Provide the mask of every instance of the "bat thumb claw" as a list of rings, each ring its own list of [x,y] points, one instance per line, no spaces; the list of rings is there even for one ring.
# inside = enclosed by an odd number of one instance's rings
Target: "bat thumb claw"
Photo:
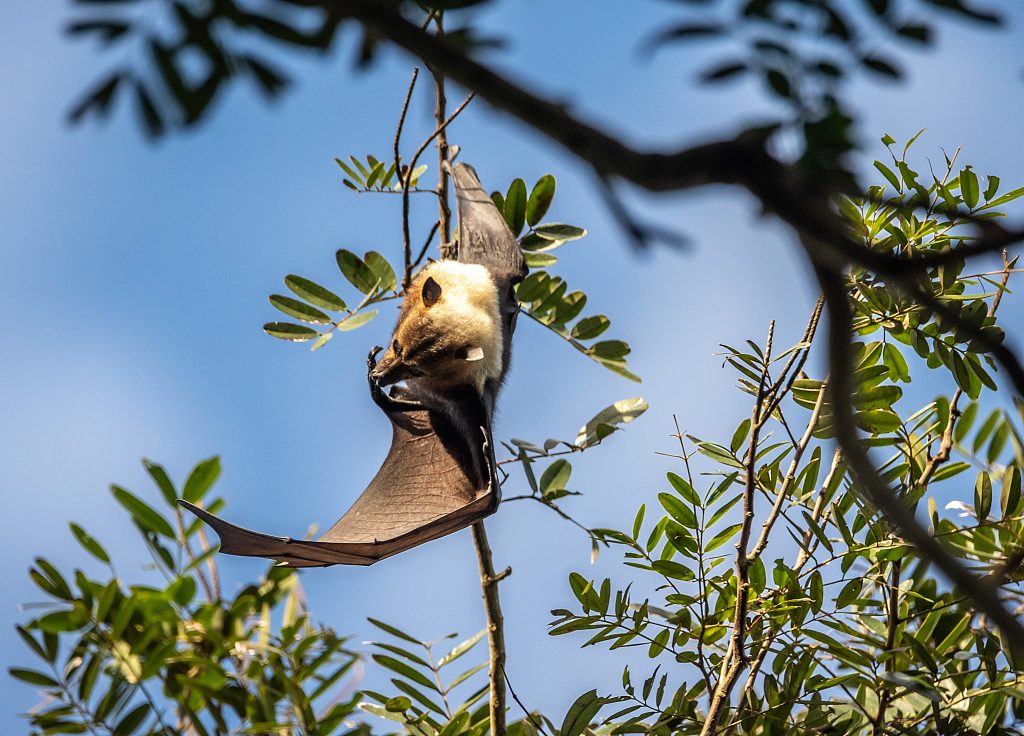
[[[373,346],[369,352],[367,360],[368,365],[372,368],[376,366],[376,356],[384,349],[380,346]]]

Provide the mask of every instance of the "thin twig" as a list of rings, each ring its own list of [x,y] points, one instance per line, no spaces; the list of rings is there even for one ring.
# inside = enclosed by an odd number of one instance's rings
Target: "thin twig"
[[[513,699],[523,711],[528,721],[537,728],[538,731],[544,736],[549,736],[544,728],[542,718],[535,717],[533,713],[529,711],[517,695],[506,672],[503,667],[502,672],[509,691]]]
[[[400,147],[400,141],[409,105],[419,73],[419,69],[414,67],[411,78],[402,107],[393,142],[394,168],[402,187],[402,214],[404,274],[402,283],[403,289],[408,289],[411,283],[412,260],[411,251],[411,241],[409,219],[409,205],[410,175],[403,175],[401,166]]]
[[[442,248],[446,247],[451,238],[451,231],[450,222],[451,214],[448,202],[448,177],[444,167],[448,159],[448,144],[444,121],[447,101],[445,91],[444,74],[435,68],[429,67],[435,83],[435,96],[436,100],[435,117],[438,127],[437,139],[438,169],[439,222],[440,226]],[[434,15],[435,37],[440,38],[444,37],[443,18],[443,12],[439,12]]]
[[[888,602],[887,611],[887,629],[886,640],[884,648],[888,658],[885,663],[885,671],[891,673],[896,671],[896,655],[895,651],[900,621],[899,612],[899,591],[901,571],[901,560],[898,558],[891,563],[889,588],[886,593]],[[893,683],[888,683],[879,696],[878,710],[872,722],[872,734],[880,734],[883,728],[886,712],[891,701],[893,693]]]
[[[754,518],[754,498],[757,485],[756,463],[759,444],[760,431],[764,424],[762,413],[766,396],[769,364],[770,364],[775,324],[773,320],[770,324],[762,359],[763,363],[756,400],[752,410],[750,435],[745,463],[745,485],[743,497],[743,515],[739,539],[736,545],[736,600],[733,619],[733,630],[726,656],[723,657],[720,678],[711,698],[706,719],[701,731],[701,736],[709,736],[715,731],[724,707],[728,702],[733,687],[747,662],[745,651],[746,625],[749,600],[749,566],[752,561],[748,554],[748,550]]]
[[[423,261],[435,234],[437,233],[441,222],[438,219],[432,226],[417,256],[413,262],[412,269],[415,270]]]
[[[796,477],[800,462],[813,437],[825,400],[827,383],[823,383],[810,417],[807,423],[805,433],[797,444],[789,467],[786,475],[778,490],[775,501],[763,525],[758,539],[748,556],[750,562],[757,560],[768,545],[769,535],[778,517],[785,499],[788,497],[791,487]]]

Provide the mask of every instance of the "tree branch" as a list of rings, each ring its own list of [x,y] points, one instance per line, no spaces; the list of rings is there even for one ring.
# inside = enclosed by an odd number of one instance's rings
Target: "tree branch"
[[[736,600],[734,612],[732,634],[726,655],[723,659],[719,681],[711,698],[706,719],[701,731],[701,736],[708,736],[714,732],[723,710],[728,703],[732,689],[747,663],[745,651],[746,623],[749,599],[749,565],[753,562],[748,550],[754,518],[754,495],[757,484],[756,465],[760,432],[764,424],[763,412],[766,395],[775,323],[771,321],[763,357],[763,363],[756,401],[751,414],[751,427],[745,466],[745,485],[743,497],[743,515],[739,539],[736,545]]]
[[[508,568],[500,574],[496,574],[493,564],[493,557],[488,541],[483,520],[472,525],[472,534],[478,558],[482,591],[487,621],[488,640],[490,652],[489,684],[490,694],[489,710],[491,736],[506,736],[506,705],[504,671],[506,659],[506,653],[504,637],[504,623],[501,611],[498,584],[512,572]]]
[[[402,284],[403,290],[408,289],[411,284],[412,261],[409,216],[409,190],[410,181],[408,175],[403,175],[400,156],[400,140],[412,94],[418,77],[419,69],[414,67],[412,75],[402,107],[393,142],[393,151],[395,171],[402,186],[402,217],[403,239],[403,277]]]

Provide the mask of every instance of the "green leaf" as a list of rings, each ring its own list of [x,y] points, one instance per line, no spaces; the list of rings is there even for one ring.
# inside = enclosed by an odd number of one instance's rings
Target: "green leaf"
[[[377,316],[379,310],[373,308],[373,310],[357,313],[341,321],[337,326],[337,330],[342,332],[354,330],[366,324]]]
[[[12,667],[7,670],[11,676],[28,684],[53,688],[60,688],[60,684],[51,677],[42,673],[32,670]]]
[[[876,160],[874,163],[875,168],[881,173],[897,192],[902,192],[902,185],[897,177],[886,165],[881,162]]]
[[[412,704],[410,698],[403,696],[397,696],[386,701],[385,706],[386,710],[390,712],[403,712],[411,708]]]
[[[383,654],[373,654],[372,659],[382,666],[397,673],[410,680],[422,686],[430,689],[436,692],[439,692],[436,684],[420,672],[416,670],[409,665],[394,658]]]
[[[621,425],[629,423],[644,413],[650,406],[641,396],[618,401],[600,411],[580,429],[575,441],[575,445],[586,446],[599,441],[602,427],[617,428]]]
[[[373,625],[391,635],[410,643],[422,646],[422,642],[401,630],[380,620],[368,616],[367,620]]]
[[[883,358],[883,362],[889,368],[891,381],[897,381],[910,382],[910,377],[909,368],[905,359],[898,347],[892,343],[886,343],[884,347]]]
[[[629,345],[625,342],[621,340],[606,340],[594,344],[588,350],[588,352],[601,358],[612,360],[618,360],[623,358],[631,352]]]
[[[1001,508],[1004,518],[1016,515],[1021,499],[1021,472],[1016,466],[1012,465],[1006,468],[1003,478],[1001,496]]]
[[[522,230],[526,219],[527,195],[525,183],[522,179],[516,178],[511,184],[505,196],[503,213],[506,221],[516,238]]]
[[[538,180],[530,194],[526,207],[526,223],[532,227],[541,221],[552,202],[556,187],[556,180],[552,175],[546,174]]]
[[[111,490],[115,498],[131,515],[138,524],[145,529],[159,534],[173,540],[177,537],[170,523],[151,507],[130,492],[116,485],[112,485]]]
[[[312,351],[318,350],[328,343],[334,336],[335,332],[326,332],[319,335],[319,337],[311,344],[310,349]]]
[[[273,322],[264,324],[263,328],[266,333],[274,337],[285,340],[298,342],[307,341],[320,335],[315,329],[306,326],[283,322]]]
[[[531,269],[535,269],[546,268],[557,263],[557,257],[553,255],[544,253],[536,253],[526,252],[524,257],[527,267]]]
[[[661,504],[672,517],[685,527],[693,529],[697,529],[697,523],[695,515],[691,507],[687,505],[674,495],[667,493],[659,493],[658,498]]]
[[[274,294],[268,297],[271,304],[280,311],[290,316],[306,322],[318,324],[330,324],[333,320],[322,311],[306,303],[293,298],[281,295]]]
[[[45,661],[52,663],[51,658],[40,642],[24,627],[19,625],[15,627],[20,637],[28,647],[32,649],[35,654]]]
[[[151,706],[147,703],[142,703],[127,714],[116,726],[113,731],[113,736],[126,736],[136,731],[143,723],[149,715]]]
[[[978,209],[986,209],[995,208],[1024,196],[1024,186],[1004,194],[997,198],[988,202],[982,207]]]
[[[338,296],[329,290],[309,280],[296,275],[287,275],[284,280],[285,285],[294,293],[301,298],[314,305],[332,311],[342,312],[347,309],[345,302]]]
[[[837,609],[841,609],[851,604],[859,596],[862,586],[862,581],[859,577],[846,583],[836,598],[835,603]]]
[[[985,471],[981,471],[978,475],[975,488],[975,509],[978,520],[983,521],[987,518],[991,510],[992,496],[992,486],[990,474]]]
[[[733,434],[730,444],[730,448],[734,454],[736,453],[742,445],[747,436],[748,435],[752,419],[748,418],[742,421]]]
[[[572,470],[571,464],[564,459],[558,459],[553,462],[544,470],[539,481],[541,493],[546,496],[551,492],[565,489],[570,477]]]
[[[368,265],[354,253],[346,249],[339,249],[336,254],[336,261],[344,277],[356,288],[364,294],[370,294],[376,289],[378,282],[378,277]]]
[[[72,522],[70,528],[77,541],[84,549],[102,562],[109,564],[110,560],[109,556],[102,546],[80,526],[76,523]]]
[[[397,287],[397,277],[393,268],[387,259],[382,255],[375,251],[368,251],[364,257],[364,261],[380,283],[378,288],[383,291],[394,291]]]
[[[687,581],[691,581],[695,579],[695,573],[690,569],[684,565],[674,561],[668,560],[657,560],[652,563],[652,569],[656,572],[667,577]]]
[[[579,239],[585,236],[587,232],[584,228],[562,223],[548,223],[535,228],[534,232],[539,236],[547,240],[565,242]]]
[[[559,732],[559,736],[580,736],[603,705],[603,700],[598,697],[596,690],[591,690],[578,697],[567,712]]]
[[[970,167],[966,167],[961,172],[959,178],[961,189],[961,194],[968,208],[972,209],[977,205],[980,193],[978,179]]]
[[[178,496],[177,492],[169,476],[166,471],[162,466],[147,459],[142,460],[144,467],[161,492],[166,502],[171,506],[176,508],[176,504]]]
[[[1000,179],[998,176],[992,175],[987,176],[987,186],[983,196],[986,202],[991,200],[998,190]]]
[[[197,464],[188,476],[183,489],[183,498],[191,503],[195,503],[204,497],[221,473],[221,468],[219,456],[213,456]]]
[[[610,319],[604,315],[587,316],[580,320],[573,327],[571,331],[571,337],[577,340],[588,340],[596,338],[605,332],[610,325]]]
[[[487,630],[484,629],[456,646],[440,659],[438,663],[439,668],[443,667],[458,659],[473,648],[485,635]]]
[[[673,472],[667,472],[667,478],[674,489],[688,502],[696,506],[701,506],[700,498],[689,482]]]
[[[901,426],[901,419],[894,411],[887,409],[873,409],[854,413],[854,420],[858,427],[869,433],[878,435],[893,432]]]
[[[705,548],[705,553],[710,553],[730,540],[741,527],[743,525],[738,523],[728,527],[717,534],[708,542]]]

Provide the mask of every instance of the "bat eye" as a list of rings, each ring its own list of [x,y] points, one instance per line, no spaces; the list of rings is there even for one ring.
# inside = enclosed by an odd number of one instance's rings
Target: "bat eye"
[[[418,368],[414,367],[408,367],[408,373],[413,377],[422,377],[424,374],[422,370]]]
[[[402,349],[397,339],[392,342],[392,350],[397,357],[401,358],[402,354]]]

